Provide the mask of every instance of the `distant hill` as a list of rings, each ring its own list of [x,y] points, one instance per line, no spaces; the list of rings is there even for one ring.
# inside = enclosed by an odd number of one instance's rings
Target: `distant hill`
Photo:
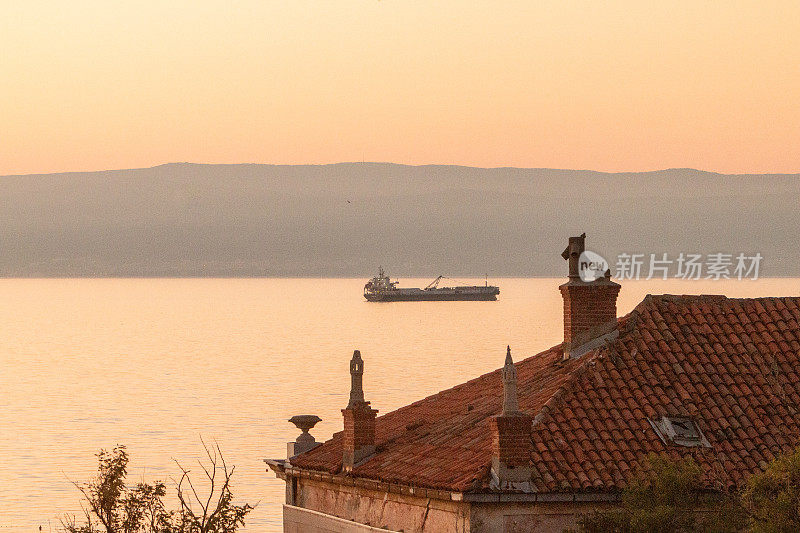
[[[327,165],[208,165],[181,163],[133,170],[0,177],[0,276],[369,276],[382,264],[394,276],[434,277],[440,273],[455,276],[562,276],[566,268],[559,256],[568,236],[588,232],[590,248],[612,259],[620,252],[659,253],[760,252],[764,257],[762,275],[800,275],[800,175],[724,175],[686,169],[639,173],[604,173],[587,171],[446,166],[410,166],[382,163],[347,163]]]

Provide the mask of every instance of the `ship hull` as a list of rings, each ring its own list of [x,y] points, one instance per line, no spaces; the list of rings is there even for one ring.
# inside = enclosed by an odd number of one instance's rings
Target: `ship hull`
[[[499,293],[499,289],[495,287],[479,287],[475,290],[471,288],[466,288],[466,290],[452,289],[436,289],[432,290],[416,289],[400,289],[376,293],[367,293],[363,296],[370,302],[420,301],[495,301]]]

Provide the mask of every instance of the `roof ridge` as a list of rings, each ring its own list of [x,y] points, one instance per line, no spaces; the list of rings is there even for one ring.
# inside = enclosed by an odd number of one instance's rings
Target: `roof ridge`
[[[699,301],[720,303],[725,302],[758,301],[773,300],[777,299],[784,300],[788,299],[795,300],[800,300],[800,296],[790,296],[792,295],[776,296],[744,297],[733,297],[722,294],[677,294],[666,293],[662,294],[647,294],[643,300],[636,306],[637,308],[655,301],[663,301],[681,303],[681,302],[692,303]]]
[[[623,344],[624,337],[636,330],[642,311],[648,307],[655,305],[660,298],[667,297],[668,302],[673,298],[683,298],[683,296],[647,294],[643,300],[629,313],[618,318],[616,329],[620,334],[615,338],[605,340],[602,345],[588,351],[579,357],[580,364],[568,372],[568,377],[544,403],[534,417],[534,427],[542,421],[546,416],[555,412],[560,408],[561,399],[570,392],[575,384],[589,369],[597,360],[601,359],[604,353],[616,344]]]
[[[454,392],[474,384],[479,381],[489,379],[492,375],[501,373],[502,367],[499,367],[469,380],[431,394],[413,402],[399,407],[391,411],[378,415],[377,419],[381,419],[394,413],[412,408],[424,403]],[[554,350],[560,350],[564,343],[560,343],[529,356],[514,363],[517,367],[532,359],[544,356]],[[334,434],[341,432],[334,432]]]
[[[560,409],[563,396],[572,391],[573,385],[582,377],[601,355],[601,352],[605,350],[613,343],[617,342],[617,339],[612,341],[606,340],[603,345],[588,351],[578,358],[579,364],[572,369],[567,371],[567,378],[550,396],[535,415],[533,423],[534,427],[540,423],[546,416]]]

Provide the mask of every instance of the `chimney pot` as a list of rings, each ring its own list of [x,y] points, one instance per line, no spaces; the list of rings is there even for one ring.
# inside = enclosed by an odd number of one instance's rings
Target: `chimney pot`
[[[350,398],[349,400],[348,407],[352,407],[364,403],[363,384],[362,385],[363,373],[363,361],[359,350],[354,350],[352,358],[350,362],[351,384]]]
[[[502,370],[502,374],[504,389],[503,415],[509,415],[519,413],[517,393],[517,373],[512,359],[510,346],[507,346],[507,352],[504,366]]]

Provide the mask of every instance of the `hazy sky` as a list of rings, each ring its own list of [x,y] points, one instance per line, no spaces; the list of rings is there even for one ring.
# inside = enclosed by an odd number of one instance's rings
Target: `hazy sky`
[[[610,171],[689,167],[726,172],[799,172],[800,164],[800,2],[606,1],[346,0],[214,1],[9,0],[0,2],[0,174],[138,167],[176,161],[210,162],[315,163],[369,160],[415,164],[446,163],[482,166],[585,168]]]

